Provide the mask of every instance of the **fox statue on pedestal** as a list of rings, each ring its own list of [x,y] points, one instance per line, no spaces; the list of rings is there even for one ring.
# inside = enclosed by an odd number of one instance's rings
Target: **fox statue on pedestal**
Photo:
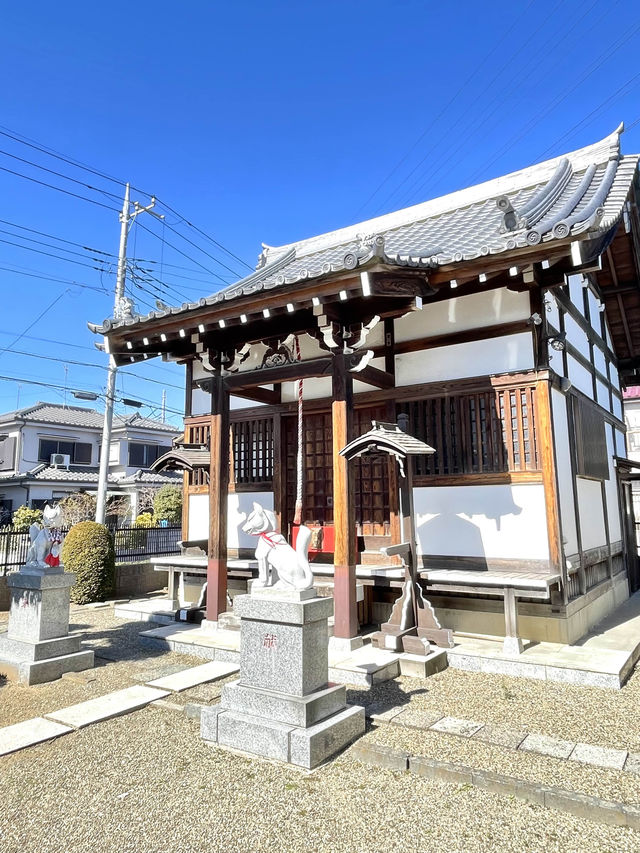
[[[255,553],[259,568],[259,577],[253,586],[258,587],[273,587],[281,589],[293,588],[299,590],[310,589],[313,585],[313,578],[308,559],[308,551],[311,538],[311,530],[304,525],[299,526],[295,551],[287,542],[282,534],[277,531],[277,523],[275,514],[254,501],[253,508],[242,528],[243,532],[260,537]]]

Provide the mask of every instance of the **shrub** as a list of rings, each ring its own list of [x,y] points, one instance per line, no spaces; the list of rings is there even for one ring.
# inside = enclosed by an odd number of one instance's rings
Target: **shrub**
[[[71,590],[71,600],[78,605],[103,600],[115,591],[115,556],[113,538],[105,526],[92,521],[83,521],[73,526],[65,538],[62,549],[62,562],[66,571],[76,573],[76,581]]]
[[[63,515],[63,526],[70,527],[82,521],[94,520],[96,512],[96,498],[88,494],[79,492],[68,496],[59,502]]]
[[[42,523],[43,513],[41,509],[32,509],[26,506],[20,506],[13,515],[13,522],[14,530],[20,532],[27,532],[33,523]]]
[[[180,523],[182,515],[182,490],[179,486],[165,485],[159,489],[154,499],[154,515],[156,522],[166,520],[171,523]]]
[[[138,515],[135,520],[135,527],[154,527],[154,518],[151,512],[143,512]]]

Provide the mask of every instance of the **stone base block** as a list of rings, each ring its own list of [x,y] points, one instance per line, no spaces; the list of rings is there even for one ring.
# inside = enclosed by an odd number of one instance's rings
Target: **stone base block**
[[[343,709],[346,703],[346,688],[342,685],[332,685],[303,697],[293,696],[264,689],[250,688],[237,681],[224,686],[221,705],[224,709],[281,722],[288,725],[307,727],[313,725]]]
[[[201,719],[201,735],[204,740],[225,747],[297,765],[311,770],[338,752],[363,733],[365,729],[364,709],[358,706],[348,707],[309,728],[303,728],[226,709],[219,706],[202,708]]]
[[[365,729],[365,715],[364,708],[357,706],[349,706],[341,712],[307,729],[294,729],[290,735],[290,763],[309,769],[313,769],[338,752],[364,733]]]
[[[0,672],[25,684],[30,685],[45,683],[59,678],[66,672],[77,672],[94,667],[94,651],[84,650],[73,653],[36,661],[30,660],[21,660],[14,658],[5,659],[0,656]]]
[[[426,656],[410,654],[403,654],[399,656],[400,671],[401,675],[411,677],[426,678],[447,668],[448,664],[447,650],[439,649]]]
[[[26,661],[42,661],[63,655],[69,655],[80,651],[80,637],[74,636],[68,636],[36,642],[13,638],[3,635],[0,639],[0,658],[5,658]]]

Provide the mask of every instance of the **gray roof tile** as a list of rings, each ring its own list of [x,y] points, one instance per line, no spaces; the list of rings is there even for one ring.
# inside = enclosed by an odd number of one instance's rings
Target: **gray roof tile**
[[[65,406],[48,403],[40,402],[35,405],[0,415],[0,423],[8,423],[17,419],[40,423],[82,427],[102,430],[104,415],[96,410],[77,406]],[[132,416],[114,415],[113,422],[113,430],[129,427],[136,429],[155,430],[177,435],[180,431],[171,425],[153,419],[142,417],[136,413]]]
[[[620,155],[621,125],[614,133],[599,142],[568,154],[452,194],[315,237],[278,247],[265,246],[261,258],[262,265],[251,275],[199,302],[124,320],[105,320],[102,326],[91,326],[95,332],[106,334],[118,327],[136,325],[148,320],[191,311],[206,306],[347,269],[354,269],[375,258],[389,264],[428,270],[444,264],[452,264],[574,235],[596,236],[609,230],[619,219],[637,167],[638,157]],[[512,210],[513,216],[508,227],[504,210]]]

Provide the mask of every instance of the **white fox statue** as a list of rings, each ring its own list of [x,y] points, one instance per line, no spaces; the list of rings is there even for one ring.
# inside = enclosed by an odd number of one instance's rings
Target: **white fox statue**
[[[308,550],[312,531],[304,525],[299,526],[295,551],[287,542],[282,534],[278,532],[275,514],[254,501],[252,510],[242,528],[243,532],[260,537],[255,553],[259,569],[259,577],[253,586],[258,588],[269,587],[302,590],[312,588],[313,578],[308,559]]]

